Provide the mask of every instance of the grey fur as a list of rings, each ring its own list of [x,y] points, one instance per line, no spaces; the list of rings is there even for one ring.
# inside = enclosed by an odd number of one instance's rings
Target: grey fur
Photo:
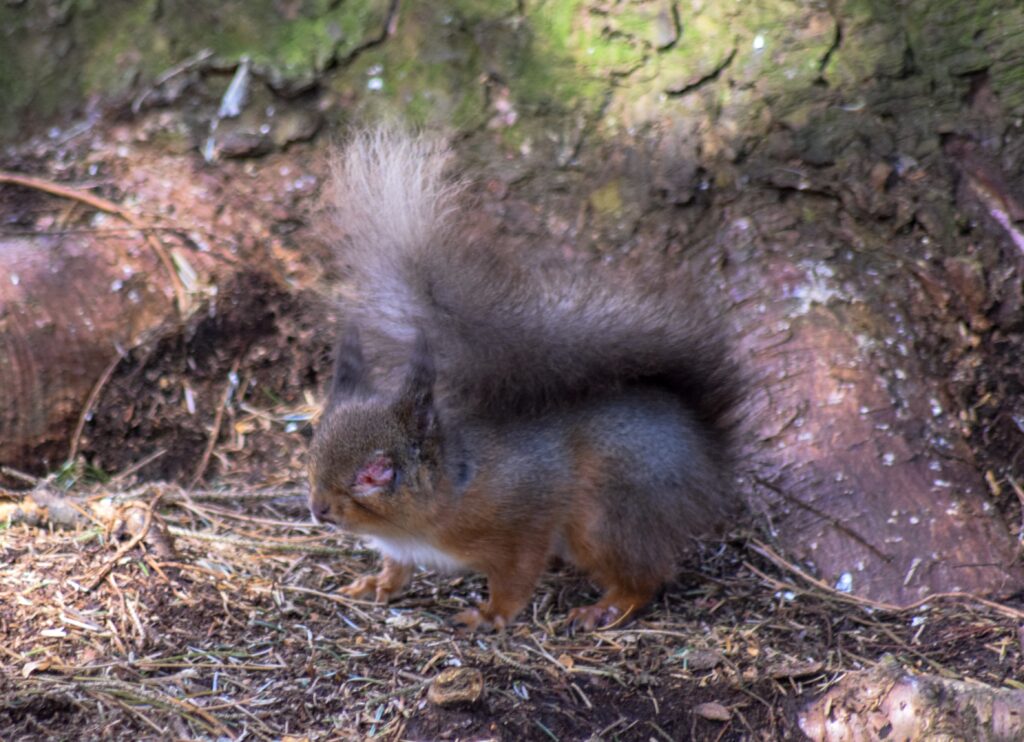
[[[435,140],[411,137],[390,128],[357,135],[336,162],[336,208],[338,227],[345,236],[340,254],[349,271],[342,301],[346,319],[366,330],[367,352],[376,367],[403,368],[418,333],[423,333],[432,348],[445,403],[460,405],[478,415],[530,414],[613,388],[655,384],[681,395],[710,434],[725,436],[725,417],[734,404],[738,383],[721,341],[722,331],[687,297],[686,302],[666,290],[653,291],[618,276],[573,271],[566,267],[527,268],[513,253],[461,239],[456,227],[462,185],[443,176],[449,151]]]

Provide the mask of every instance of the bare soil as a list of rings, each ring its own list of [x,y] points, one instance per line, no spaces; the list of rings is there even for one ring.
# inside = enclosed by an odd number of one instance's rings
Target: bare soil
[[[150,484],[132,493],[144,499],[161,495],[162,524],[175,533],[176,557],[162,558],[138,548],[123,556],[94,591],[84,589],[114,555],[118,540],[99,526],[71,532],[13,525],[3,533],[0,620],[3,672],[0,679],[0,730],[4,739],[190,738],[329,739],[800,739],[795,711],[848,671],[871,666],[887,653],[910,670],[1015,687],[1023,666],[1018,627],[1023,613],[1007,605],[999,609],[960,597],[901,612],[874,609],[802,579],[765,556],[757,542],[738,537],[723,545],[710,545],[640,620],[620,630],[572,634],[561,621],[569,608],[596,595],[583,579],[563,570],[546,577],[525,615],[504,634],[461,635],[445,619],[483,593],[482,579],[420,573],[405,596],[386,607],[341,598],[335,589],[370,568],[374,558],[346,539],[307,524],[302,494],[239,487],[211,493]],[[470,706],[443,708],[426,701],[427,686],[440,671],[452,666],[479,668],[486,684],[482,698]],[[117,497],[108,487],[80,493]]]

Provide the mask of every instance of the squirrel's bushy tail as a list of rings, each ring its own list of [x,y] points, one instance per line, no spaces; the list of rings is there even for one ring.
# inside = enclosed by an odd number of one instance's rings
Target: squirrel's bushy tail
[[[456,210],[463,186],[443,176],[449,150],[436,140],[409,136],[391,128],[357,134],[335,160],[335,199],[338,229],[343,235],[340,255],[347,277],[342,292],[344,319],[358,324],[372,357],[395,368],[407,359],[418,333],[424,334],[435,356],[439,384],[453,404],[468,405],[475,414],[505,415],[533,411],[605,389],[637,384],[659,384],[676,390],[705,424],[717,430],[735,398],[736,382],[719,332],[693,299],[645,289],[619,275],[601,271],[582,273],[565,268],[529,269],[509,251],[491,244],[474,243],[460,236]]]

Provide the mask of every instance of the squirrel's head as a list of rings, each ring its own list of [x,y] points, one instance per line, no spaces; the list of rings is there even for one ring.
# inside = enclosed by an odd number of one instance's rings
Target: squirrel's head
[[[423,335],[418,338],[408,372],[397,394],[376,394],[370,385],[357,329],[349,328],[340,338],[336,352],[334,373],[325,412],[312,440],[310,455],[310,509],[314,519],[360,534],[397,537],[406,536],[422,514],[422,495],[431,491],[431,473],[436,470],[440,444],[440,430],[433,402],[434,370],[431,356]]]

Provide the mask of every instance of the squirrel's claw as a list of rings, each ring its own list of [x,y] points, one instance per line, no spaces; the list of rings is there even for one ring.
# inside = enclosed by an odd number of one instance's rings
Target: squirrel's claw
[[[607,605],[599,602],[593,605],[577,607],[569,612],[567,619],[570,629],[574,630],[578,627],[590,632],[595,629],[606,629],[617,628],[627,622],[632,617],[632,612],[625,612],[616,605]]]
[[[485,605],[478,608],[465,609],[452,617],[451,622],[458,627],[471,633],[480,630],[487,630],[504,631],[507,622],[504,616],[493,614]]]
[[[366,575],[355,580],[337,591],[342,594],[357,599],[373,595],[376,603],[386,603],[401,592],[408,583],[413,569],[412,565],[402,564],[386,557],[381,570],[378,574]]]
[[[348,597],[359,599],[367,598],[372,595],[377,603],[385,603],[389,601],[392,595],[390,591],[384,585],[379,584],[378,575],[366,575],[355,580],[348,585],[339,589],[339,593]]]
[[[654,593],[654,589],[637,591],[612,587],[598,602],[592,605],[578,607],[570,610],[567,619],[571,629],[580,627],[588,631],[596,629],[611,629],[620,628],[630,622],[641,609],[649,603]]]

